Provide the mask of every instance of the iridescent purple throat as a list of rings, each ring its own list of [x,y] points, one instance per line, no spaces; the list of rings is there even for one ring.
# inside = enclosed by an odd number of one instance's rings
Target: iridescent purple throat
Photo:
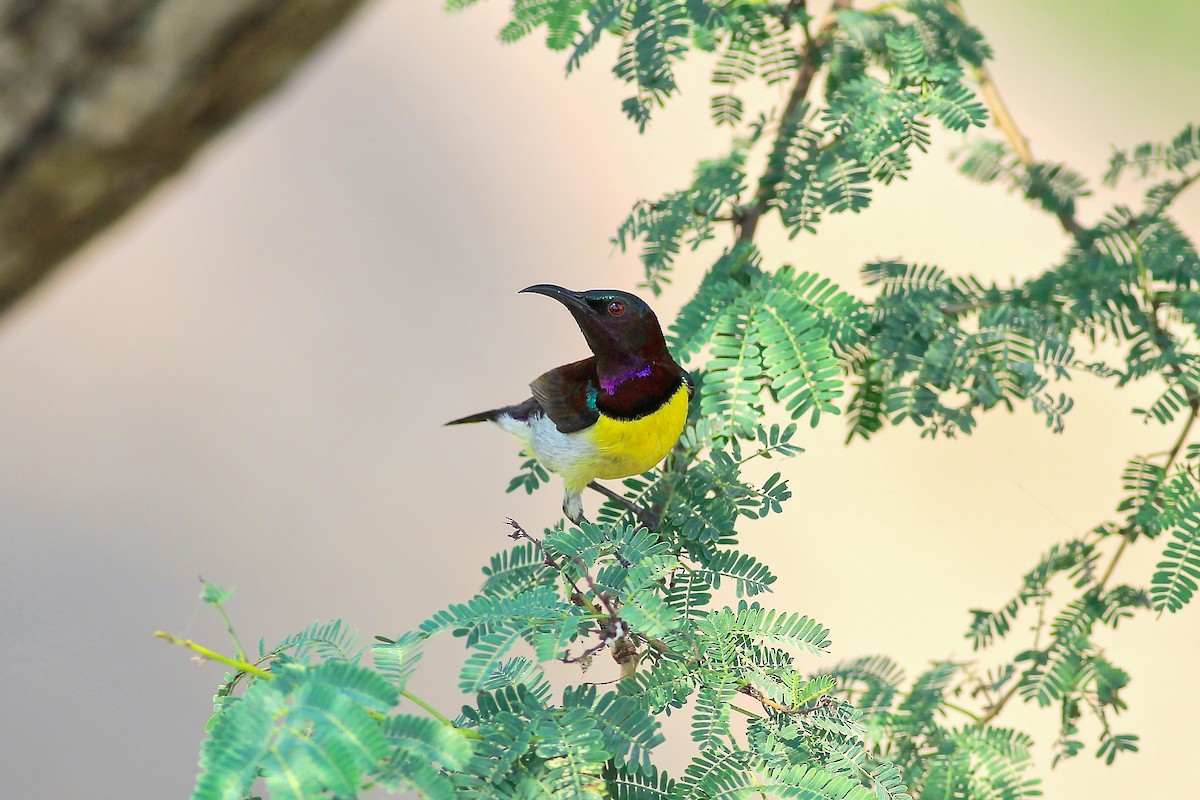
[[[621,384],[631,379],[649,377],[652,371],[652,367],[648,364],[640,370],[624,372],[612,377],[601,378],[600,382],[602,388],[606,394],[612,395]]]

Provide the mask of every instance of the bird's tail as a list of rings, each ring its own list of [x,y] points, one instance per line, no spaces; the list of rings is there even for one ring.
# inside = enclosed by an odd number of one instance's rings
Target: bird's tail
[[[509,410],[507,407],[477,413],[460,418],[444,423],[446,426],[453,425],[494,421],[502,414]]]
[[[527,423],[531,416],[545,413],[535,399],[531,398],[517,405],[503,407],[474,414],[447,422],[445,425],[453,425],[482,422],[496,421],[502,417],[507,416],[520,423]]]

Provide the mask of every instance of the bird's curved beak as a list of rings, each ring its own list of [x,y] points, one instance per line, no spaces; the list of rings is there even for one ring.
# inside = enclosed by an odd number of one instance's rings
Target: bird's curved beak
[[[583,293],[575,292],[554,284],[537,284],[522,289],[517,293],[533,293],[547,296],[556,299],[570,310],[573,314],[594,315],[594,311],[585,299]]]

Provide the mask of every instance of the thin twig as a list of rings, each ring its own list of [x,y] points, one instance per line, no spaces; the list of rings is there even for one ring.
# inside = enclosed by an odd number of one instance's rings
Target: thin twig
[[[1003,709],[1016,693],[1020,684],[1020,678],[1014,675],[1011,679],[1013,683],[1009,690],[1005,692],[996,703],[979,716],[976,724],[981,727],[986,725],[996,718]]]
[[[155,637],[190,650],[196,653],[203,658],[233,667],[240,672],[246,673],[262,679],[272,680],[276,677],[269,672],[258,667],[242,659],[231,658],[201,645],[189,639],[183,639],[163,631],[155,631]]]
[[[401,690],[400,695],[424,710],[439,722],[448,727],[454,728],[453,722],[447,717],[439,712],[431,705],[408,690]],[[482,738],[477,732],[471,731],[476,734],[474,738]]]
[[[1040,648],[1040,641],[1044,628],[1046,607],[1048,598],[1048,593],[1043,582],[1042,591],[1039,592],[1037,600],[1038,604],[1038,616],[1034,631],[1034,649]]]
[[[945,707],[958,712],[968,717],[978,725],[980,717],[973,712],[961,706],[943,700],[942,705]]]
[[[592,602],[580,588],[573,577],[564,569],[563,565],[550,555],[541,541],[531,535],[517,522],[511,518],[506,518],[508,525],[513,528],[513,533],[507,535],[509,539],[518,540],[523,539],[533,543],[542,555],[544,564],[559,572],[563,579],[569,583],[572,594],[571,599],[578,605],[582,606],[595,617],[603,616],[603,612]]]
[[[564,663],[577,663],[585,660],[606,647],[611,647],[614,660],[621,664],[623,678],[632,675],[638,660],[636,648],[633,644],[628,624],[620,618],[617,607],[612,597],[598,587],[586,563],[579,557],[557,560],[549,554],[542,542],[532,536],[515,520],[508,517],[507,521],[513,532],[507,536],[515,540],[525,539],[535,544],[543,556],[543,563],[558,571],[569,584],[572,592],[571,601],[587,610],[596,626],[595,632],[599,638],[599,643],[587,649],[578,656],[571,656],[566,652],[561,659]],[[600,605],[592,601],[565,569],[568,561],[577,565],[587,586]],[[623,566],[630,567],[630,563],[618,554],[618,558]]]
[[[730,703],[729,708],[753,719],[762,719],[763,716],[747,709],[745,709],[735,704]]]
[[[1178,458],[1200,413],[1200,395],[1193,395],[1188,397],[1189,403],[1189,413],[1182,428],[1173,445],[1167,453],[1167,459],[1163,467],[1164,471],[1169,471]],[[1121,542],[1096,587],[1096,592],[1102,592],[1110,580],[1117,566],[1132,540],[1136,529],[1131,524],[1120,531]],[[977,724],[981,726],[988,724],[997,717],[1012,698],[1016,695],[1020,682],[1019,678],[1013,677],[1014,683],[1006,693],[980,717]]]
[[[1037,163],[1027,139],[1018,127],[990,73],[985,65],[981,64],[973,68],[973,74],[985,102],[992,117],[1005,136],[1025,171],[1028,178],[1032,181],[1040,181],[1034,170]],[[1088,231],[1073,214],[1060,209],[1054,213],[1065,233],[1077,239],[1085,237]],[[966,23],[968,21],[959,0],[948,0],[947,8]]]
[[[247,653],[233,627],[232,623],[223,606],[223,602],[210,602],[209,605],[215,609],[221,618],[227,631],[235,646],[237,653],[237,658],[244,661],[248,660]],[[209,585],[202,576],[198,576],[201,583],[205,585]]]
[[[652,531],[657,530],[660,521],[656,515],[650,511],[639,506],[628,499],[596,481],[592,481],[588,487],[621,506],[634,515],[643,526]]]
[[[780,18],[784,30],[789,30],[791,26],[792,17],[797,11],[804,15],[807,15],[807,4],[806,0],[789,0],[788,4],[784,10]]]
[[[610,618],[616,619],[618,615],[612,600],[607,593],[597,588],[594,579],[590,573],[586,563],[579,557],[575,557],[573,560],[581,569],[584,578],[590,590],[604,608]]]
[[[1188,397],[1189,407],[1189,412],[1182,430],[1170,450],[1163,471],[1169,471],[1176,461],[1188,439],[1192,428],[1200,415],[1200,397],[1194,394]]]
[[[1163,467],[1165,471],[1169,471],[1178,458],[1200,413],[1200,396],[1189,396],[1189,413],[1182,428],[1173,445],[1167,453],[1167,460]],[[1102,592],[1111,578],[1117,566],[1132,540],[1136,529],[1132,526],[1128,526],[1120,532],[1121,542],[1096,587],[1096,592]],[[1012,698],[1016,695],[1021,680],[1014,676],[1014,683],[1006,693],[980,717],[977,724],[981,726],[988,724],[997,717]]]
[[[788,134],[803,112],[804,103],[821,66],[821,51],[832,36],[838,11],[850,8],[850,0],[834,0],[832,7],[822,20],[815,36],[808,36],[808,25],[804,26],[807,40],[802,51],[800,68],[779,119],[778,131],[769,155],[767,169],[761,177],[754,197],[750,203],[735,210],[734,219],[738,230],[737,241],[742,242],[753,241],[760,220],[775,198],[778,185],[782,178],[772,167],[782,167],[783,156],[788,146]]]
[[[783,714],[804,716],[832,706],[834,701],[827,695],[821,696],[812,707],[804,708],[797,708],[781,704],[765,696],[762,691],[750,684],[743,684],[737,691],[751,697],[765,707]]]
[[[178,637],[163,631],[155,631],[154,636],[167,642],[195,652],[204,659],[224,664],[235,668],[240,672],[252,675],[263,680],[274,680],[277,676],[244,660],[230,657],[210,649],[191,640]],[[439,712],[432,706],[408,690],[401,690],[399,694],[420,707],[441,723],[467,738],[482,739],[481,735],[476,731],[455,726],[449,718]],[[385,715],[371,710],[371,716],[377,719],[384,719]]]
[[[560,660],[563,663],[570,664],[583,662],[588,660],[596,653],[608,646],[608,643],[602,640],[601,642],[585,650],[577,656],[572,657],[568,654],[564,654]]]
[[[947,316],[956,316],[966,313],[985,309],[999,304],[1005,301],[981,300],[975,300],[956,303],[947,303],[939,307],[940,312]]]
[[[1190,175],[1185,175],[1168,188],[1162,193],[1156,196],[1152,204],[1148,204],[1148,208],[1159,211],[1163,210],[1174,202],[1180,194],[1200,179],[1200,170]]]
[[[1171,448],[1167,453],[1167,459],[1163,467],[1164,475],[1169,472],[1176,462],[1200,413],[1200,395],[1189,394],[1188,400],[1189,406],[1189,411],[1182,428]],[[1099,590],[1103,590],[1112,576],[1118,563],[1134,537],[1135,529],[1130,525],[1121,531],[1121,541],[1102,577],[1097,585]]]
[[[1106,586],[1122,556],[1130,543],[1132,531],[1127,534],[1122,535],[1120,543],[1102,577],[1097,585],[1098,590],[1102,591]]]

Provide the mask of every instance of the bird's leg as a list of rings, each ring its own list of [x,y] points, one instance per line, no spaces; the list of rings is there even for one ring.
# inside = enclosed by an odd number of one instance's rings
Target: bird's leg
[[[659,524],[659,520],[656,515],[636,504],[605,486],[593,481],[587,486],[596,491],[629,511],[649,530],[656,531]]]
[[[568,491],[564,495],[563,503],[562,507],[564,515],[573,525],[580,526],[588,521],[584,515],[583,510],[582,498],[580,493],[573,493]]]

